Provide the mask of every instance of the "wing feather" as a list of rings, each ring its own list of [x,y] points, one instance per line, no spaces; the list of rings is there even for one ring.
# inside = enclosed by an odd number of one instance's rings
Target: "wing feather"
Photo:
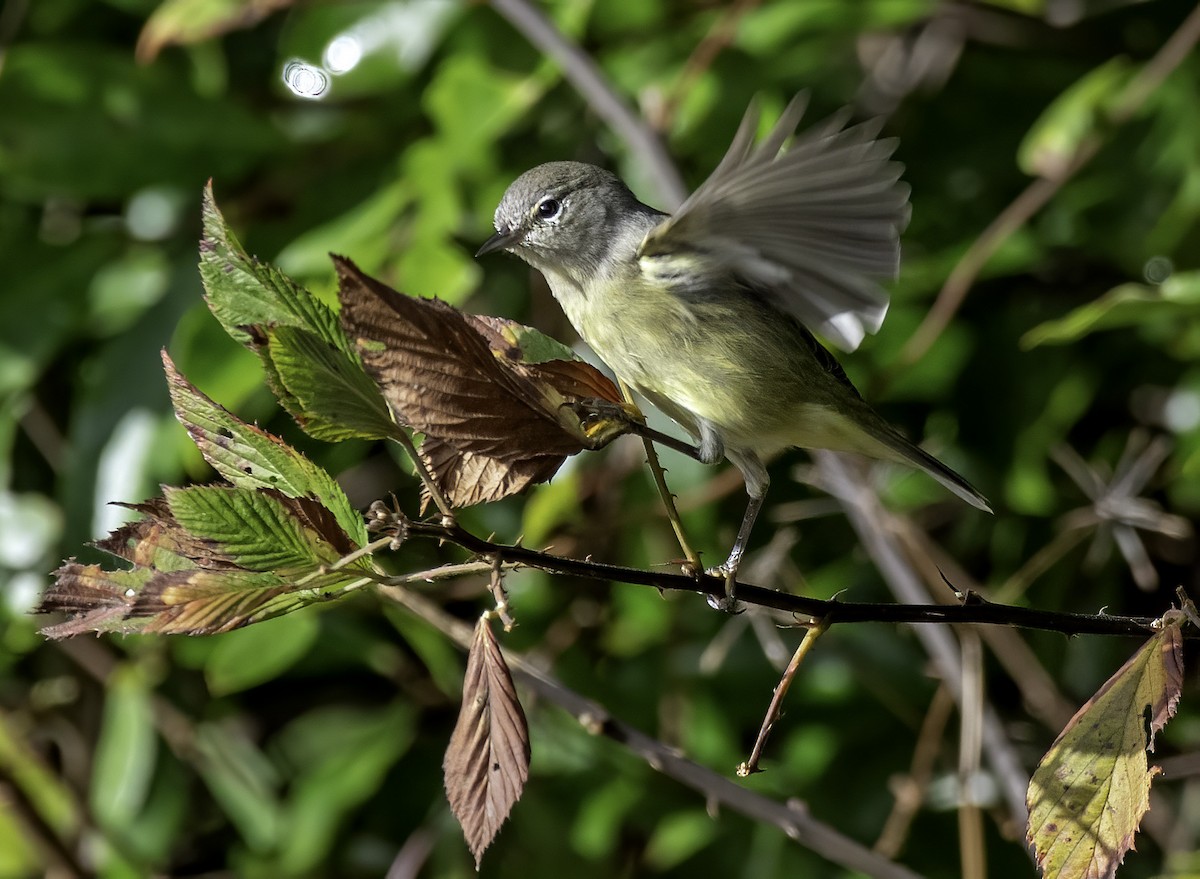
[[[858,346],[866,332],[876,332],[886,312],[888,297],[877,281],[894,277],[899,267],[899,235],[909,220],[908,186],[900,181],[903,166],[891,160],[897,141],[878,138],[883,122],[874,120],[848,127],[848,109],[792,138],[808,104],[806,93],[791,101],[767,136],[755,146],[759,112],[753,103],[745,115],[725,156],[709,177],[674,214],[649,232],[639,251],[639,257],[697,256],[718,270],[728,271],[776,308],[848,351]]]

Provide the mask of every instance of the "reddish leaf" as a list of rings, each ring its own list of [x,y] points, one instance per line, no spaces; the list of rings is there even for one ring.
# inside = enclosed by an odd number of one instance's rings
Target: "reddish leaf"
[[[551,477],[569,454],[601,447],[629,429],[634,415],[621,404],[618,391],[607,378],[586,363],[568,360],[528,362],[517,331],[533,332],[502,319],[466,315],[444,302],[406,297],[360,272],[350,261],[336,257],[344,331],[354,340],[366,369],[378,383],[399,422],[439,443],[422,451],[452,503],[462,505],[500,498]],[[483,485],[468,485],[481,477]]]
[[[530,754],[527,724],[509,672],[489,623],[483,617],[477,624],[465,675],[462,708],[444,759],[445,786],[452,810],[461,825],[478,870],[483,855],[521,794],[528,775]]]

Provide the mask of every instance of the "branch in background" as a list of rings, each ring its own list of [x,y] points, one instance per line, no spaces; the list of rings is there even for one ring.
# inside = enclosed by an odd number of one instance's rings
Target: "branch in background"
[[[728,808],[753,820],[777,827],[798,843],[843,868],[881,879],[919,879],[917,874],[887,859],[812,817],[799,801],[778,802],[740,786],[726,777],[684,758],[674,749],[611,716],[603,706],[576,693],[517,655],[503,650],[505,659],[517,679],[540,696],[572,714],[588,732],[615,740],[647,762],[650,766],[702,794],[707,802]],[[408,590],[395,587],[382,587],[379,592],[433,626],[466,650],[470,645],[473,635],[471,626],[445,612],[433,602]]]
[[[1023,226],[1077,173],[1099,152],[1102,141],[1093,135],[1080,141],[1073,156],[1068,157],[1056,171],[1036,179],[1006,207],[978,237],[952,270],[926,317],[901,352],[900,364],[912,364],[919,360],[936,341],[957,312],[978,275],[1006,240]],[[1128,122],[1150,96],[1189,54],[1200,38],[1200,4],[1189,15],[1158,52],[1128,83],[1106,118],[1110,131]]]
[[[844,459],[832,452],[816,452],[814,457],[826,487],[840,500],[862,544],[896,596],[903,602],[919,603],[928,597],[912,567],[907,563],[875,494],[850,472]],[[983,739],[986,757],[1000,785],[1010,815],[1018,827],[1027,824],[1025,798],[1029,778],[1014,748],[1008,739],[999,716],[991,706],[986,706],[983,717]],[[914,630],[925,649],[935,661],[939,676],[963,710],[962,657],[953,633],[943,628],[920,626]]]
[[[524,0],[491,0],[491,5],[533,45],[559,64],[564,75],[597,114],[626,144],[642,164],[649,168],[661,196],[669,209],[681,203],[688,195],[682,179],[659,137],[623,99],[608,81],[593,59],[565,36],[535,7]]]

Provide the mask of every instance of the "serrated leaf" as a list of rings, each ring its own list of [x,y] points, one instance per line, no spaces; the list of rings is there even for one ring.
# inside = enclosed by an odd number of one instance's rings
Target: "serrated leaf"
[[[68,613],[69,620],[41,629],[45,636],[57,638],[98,631],[204,634],[230,630],[338,597],[362,585],[365,561],[328,571],[323,568],[354,548],[332,514],[315,500],[229,487],[198,486],[187,489],[168,489],[168,498],[132,506],[147,518],[123,527],[96,545],[136,564],[132,570],[107,571],[100,566],[68,562],[60,568],[36,611]]]
[[[1073,342],[1093,332],[1127,326],[1137,326],[1159,319],[1175,319],[1181,322],[1193,321],[1200,316],[1200,272],[1178,272],[1156,286],[1134,283],[1122,284],[1060,318],[1042,323],[1026,333],[1021,340],[1022,347],[1026,349],[1048,344],[1063,344]]]
[[[356,546],[367,542],[367,533],[363,517],[352,508],[343,490],[327,472],[277,437],[238,418],[200,392],[182,376],[164,350],[162,357],[175,414],[205,458],[219,474],[235,486],[248,489],[274,489],[289,497],[311,496],[332,513],[338,523]]]
[[[202,213],[204,234],[200,244],[200,272],[209,308],[233,338],[252,347],[255,343],[255,332],[269,326],[293,326],[313,332],[325,341],[351,354],[332,310],[276,268],[249,256],[227,224],[216,204],[210,181],[204,191]]]
[[[569,454],[600,447],[628,430],[636,416],[622,406],[616,387],[593,367],[576,360],[528,363],[509,322],[468,316],[442,301],[409,298],[360,273],[352,262],[336,257],[343,324],[357,346],[367,371],[376,379],[398,422],[430,438],[421,451],[453,503],[459,506],[498,498],[550,477]]]
[[[57,639],[84,633],[110,631],[126,632],[136,630],[142,623],[128,621],[128,616],[139,593],[153,576],[153,571],[143,568],[127,571],[105,571],[98,565],[83,565],[71,560],[54,572],[54,581],[43,595],[35,611],[40,614],[51,613],[65,613],[70,617],[64,622],[43,627],[40,632],[47,637]]]
[[[147,618],[141,631],[169,634],[210,634],[229,631],[251,623],[282,615],[312,602],[311,592],[291,590],[289,582],[273,574],[235,571],[217,573],[195,570],[174,572],[154,577],[138,596],[131,611],[133,615]]]
[[[387,405],[378,387],[364,371],[359,361],[309,331],[293,327],[281,326],[265,330],[266,345],[261,354],[271,362],[271,374],[284,394],[279,397],[307,434],[330,443],[355,438],[382,439],[394,437],[398,428],[389,415]]]
[[[351,437],[380,438],[391,436],[395,429],[380,391],[363,372],[359,357],[347,338],[332,310],[278,269],[250,257],[228,227],[215,202],[210,184],[205,190],[203,206],[204,237],[201,242],[200,271],[209,308],[233,338],[254,350],[263,362],[268,384],[286,410],[312,435],[320,439],[338,440]]]
[[[445,785],[451,808],[462,828],[478,869],[483,855],[521,794],[528,775],[530,753],[527,723],[506,664],[487,619],[482,617],[477,624],[464,679],[462,707],[444,759]]]
[[[185,489],[167,488],[166,499],[173,517],[187,532],[212,543],[236,565],[250,571],[284,573],[299,570],[312,570],[354,550],[347,537],[324,507],[309,498],[290,498],[280,493],[219,486],[194,486]]]
[[[1127,59],[1116,57],[1090,71],[1059,95],[1043,112],[1028,131],[1018,150],[1018,164],[1024,172],[1032,176],[1054,177],[1063,172],[1076,155],[1084,142],[1098,136],[1114,99],[1123,92],[1125,83],[1131,74],[1131,65]]]
[[[1175,611],[1163,618],[1161,631],[1152,638],[1081,707],[1040,762],[1030,782],[1027,799],[1030,816],[1027,836],[1046,879],[1111,879],[1133,843],[1136,831],[1149,805],[1149,788],[1158,768],[1148,766],[1147,750],[1153,750],[1154,736],[1175,713],[1182,683],[1182,613]]]

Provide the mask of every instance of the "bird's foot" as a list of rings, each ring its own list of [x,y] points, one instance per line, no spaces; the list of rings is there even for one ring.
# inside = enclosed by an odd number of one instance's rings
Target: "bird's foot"
[[[743,608],[740,608],[736,598],[736,579],[738,567],[738,560],[731,558],[721,565],[710,568],[705,571],[708,576],[723,578],[725,582],[725,592],[724,596],[707,595],[707,600],[710,606],[723,612],[733,614],[741,612]]]

